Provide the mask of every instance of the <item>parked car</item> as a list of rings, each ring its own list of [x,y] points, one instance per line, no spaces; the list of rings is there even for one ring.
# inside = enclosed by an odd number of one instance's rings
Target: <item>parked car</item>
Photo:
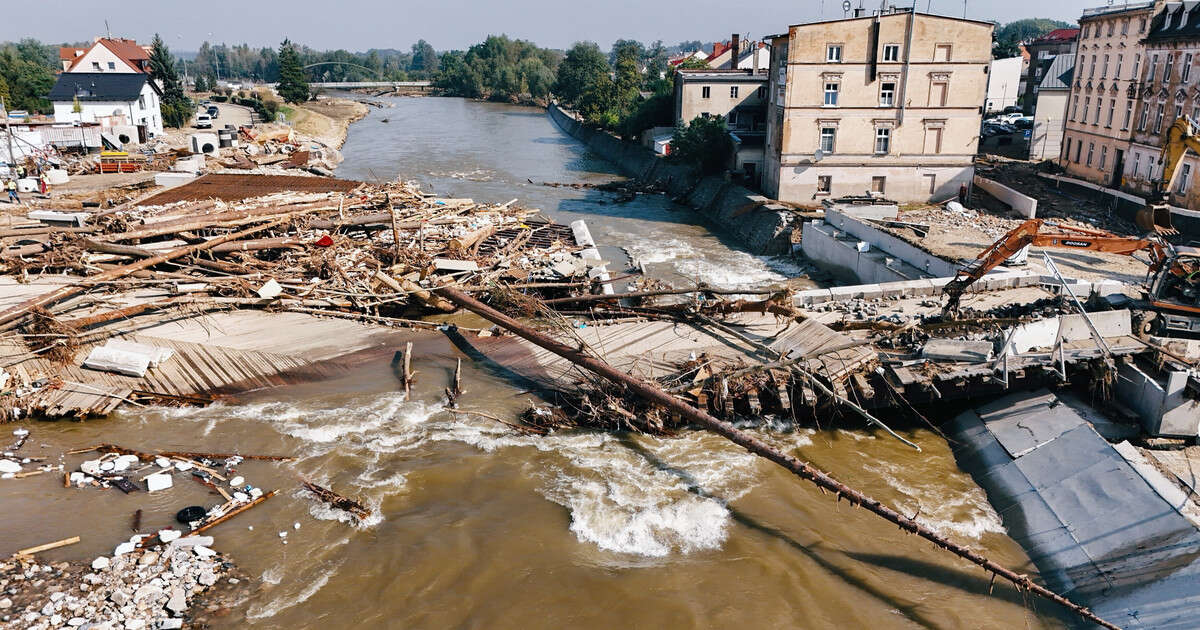
[[[1017,119],[1013,122],[1013,126],[1020,130],[1032,129],[1034,122],[1032,117],[1022,117]]]
[[[207,114],[202,113],[197,115],[196,120],[195,127],[199,129],[212,129],[212,121],[211,117]]]
[[[215,105],[209,105],[207,108],[207,112],[210,117],[215,120],[215,119],[219,118],[219,108]]]
[[[1011,114],[1016,113],[1020,114],[1024,110],[1019,106],[1006,106],[1002,111],[1003,114]]]

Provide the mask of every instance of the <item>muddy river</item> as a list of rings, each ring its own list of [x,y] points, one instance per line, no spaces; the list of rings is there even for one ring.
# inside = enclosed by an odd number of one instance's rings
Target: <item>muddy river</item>
[[[1061,616],[997,583],[993,596],[984,572],[831,497],[717,437],[694,431],[670,440],[579,431],[527,438],[491,420],[443,412],[443,390],[459,352],[439,333],[396,333],[395,341],[416,340],[418,380],[410,401],[399,391],[385,351],[357,356],[333,380],[254,392],[206,409],[129,409],[102,421],[24,424],[34,433],[22,452],[56,459],[66,449],[107,441],[134,448],[294,454],[293,463],[244,462],[238,470],[249,482],[282,494],[211,532],[248,578],[243,602],[215,622],[216,628],[372,628],[1029,628],[1060,627]],[[731,285],[777,281],[797,271],[789,262],[751,256],[701,226],[695,215],[660,196],[643,196],[621,206],[599,191],[529,185],[533,182],[601,182],[614,178],[614,170],[557,130],[540,110],[447,99],[401,99],[352,126],[339,175],[356,178],[414,179],[440,194],[503,202],[515,197],[559,221],[586,217],[598,242],[624,249],[659,275]],[[821,427],[768,424],[756,433],[951,537],[1023,572],[1033,569],[971,478],[958,470],[946,441],[927,429],[903,431],[925,450],[919,454],[891,438],[821,420]],[[82,543],[45,554],[48,559],[90,560],[129,535],[131,514],[143,508],[145,527],[166,526],[180,506],[218,502],[203,485],[178,482],[172,491],[153,494],[62,489],[60,476],[3,481],[4,517],[0,546],[11,549],[80,534]],[[507,417],[530,404],[522,388],[468,363],[462,406]],[[378,516],[356,527],[296,489],[298,475],[365,500]],[[70,467],[84,456],[67,456]]]

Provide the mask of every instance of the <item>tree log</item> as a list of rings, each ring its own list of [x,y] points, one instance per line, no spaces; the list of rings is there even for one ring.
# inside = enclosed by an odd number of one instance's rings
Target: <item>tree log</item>
[[[769,460],[823,489],[834,492],[839,499],[845,497],[854,505],[862,507],[906,531],[914,534],[1013,583],[1019,590],[1031,592],[1065,607],[1091,622],[1112,630],[1119,628],[1097,616],[1088,609],[1036,583],[1027,576],[1011,570],[966,547],[941,536],[932,530],[863,493],[837,481],[825,472],[808,463],[780,451],[752,435],[710,415],[663,391],[655,385],[619,371],[608,364],[540,333],[451,287],[443,286],[434,290],[437,294],[509,330],[515,334],[566,359],[572,363],[616,384],[627,388],[650,402],[666,408],[684,419],[718,434],[754,454]]]

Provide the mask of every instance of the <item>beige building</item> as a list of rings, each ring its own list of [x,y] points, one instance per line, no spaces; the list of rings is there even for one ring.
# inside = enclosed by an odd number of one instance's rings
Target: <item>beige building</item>
[[[1080,19],[1080,31],[1074,74],[1060,161],[1068,175],[1103,186],[1119,187],[1127,160],[1135,117],[1136,78],[1150,69],[1151,60],[1146,57],[1142,40],[1146,36],[1154,2],[1140,2],[1086,9]]]
[[[764,71],[756,73],[752,70],[680,70],[675,73],[675,123],[685,125],[697,117],[724,117],[728,128],[737,140],[738,149],[732,170],[743,173],[747,182],[757,184],[761,171],[763,159],[762,147],[766,129],[765,112],[767,76]]]
[[[1162,134],[1179,116],[1188,116],[1200,122],[1200,8],[1193,4],[1167,3],[1153,17],[1143,41],[1147,61],[1135,86],[1136,103],[1130,155],[1123,172],[1126,189],[1141,195],[1151,195],[1163,175],[1159,161]],[[1172,204],[1192,209],[1200,208],[1200,157],[1189,151],[1181,162],[1169,199]]]
[[[791,26],[787,34],[773,37],[763,187],[767,196],[786,201],[809,202],[822,196],[861,195],[871,191],[901,202],[922,202],[947,199],[971,182],[991,59],[992,23],[918,13],[898,7],[882,14]]]
[[[1044,73],[1035,98],[1034,119],[1029,151],[1029,159],[1035,161],[1056,160],[1061,153],[1067,113],[1073,81],[1075,58],[1074,54],[1062,54],[1053,58]]]

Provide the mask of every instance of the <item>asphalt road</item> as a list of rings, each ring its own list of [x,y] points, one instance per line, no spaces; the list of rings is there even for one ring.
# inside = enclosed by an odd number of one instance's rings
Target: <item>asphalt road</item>
[[[236,126],[249,126],[251,123],[251,111],[248,107],[226,103],[212,103],[219,108],[219,117],[213,120],[213,129],[223,128],[225,125],[232,124]],[[195,128],[195,117],[193,116],[190,126]]]

